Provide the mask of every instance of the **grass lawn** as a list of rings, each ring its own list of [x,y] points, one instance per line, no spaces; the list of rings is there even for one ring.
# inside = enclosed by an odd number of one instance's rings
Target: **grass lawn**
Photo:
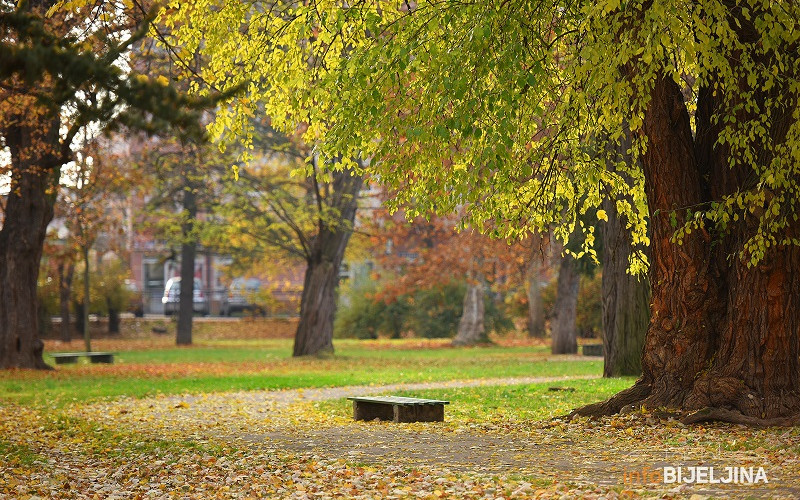
[[[542,345],[451,348],[447,341],[389,340],[370,341],[336,340],[336,355],[328,358],[291,358],[291,339],[241,340],[202,340],[189,347],[177,348],[164,339],[148,343],[139,341],[107,340],[94,342],[94,349],[117,352],[114,365],[89,364],[84,360],[76,365],[59,365],[53,372],[34,372],[22,371],[0,372],[0,400],[35,406],[54,406],[118,396],[144,397],[161,393],[167,394],[358,385],[529,376],[601,375],[602,360],[550,356],[548,347]],[[79,350],[79,343],[73,346],[53,345],[47,352]],[[45,360],[52,363],[52,359],[46,354]]]
[[[499,386],[483,386],[459,388],[416,390],[412,391],[392,391],[393,395],[447,400],[451,403],[445,410],[448,420],[459,422],[486,422],[508,420],[541,420],[566,415],[576,407],[605,399],[633,384],[635,378],[627,377],[612,379],[572,380],[555,382]],[[352,404],[347,400],[329,400],[313,404],[315,408],[324,414],[347,418],[352,415]]]
[[[686,427],[674,421],[660,421],[650,410],[598,420],[554,419],[583,404],[602,400],[633,384],[634,378],[601,379],[602,361],[578,356],[551,356],[547,345],[511,341],[485,347],[451,348],[446,340],[355,341],[337,339],[335,357],[292,359],[290,339],[197,336],[194,346],[176,348],[170,336],[94,340],[93,349],[116,352],[115,364],[60,365],[52,371],[0,371],[0,498],[148,497],[225,498],[475,498],[633,498],[640,497],[691,498],[695,494],[707,495],[701,485],[673,492],[671,484],[635,482],[631,472],[662,464],[706,464],[765,467],[770,485],[733,486],[713,493],[722,497],[794,497],[792,478],[800,474],[800,429],[748,429],[721,424]],[[459,381],[514,377],[570,377],[583,377],[543,383],[393,390],[393,394],[450,400],[444,423],[408,424],[351,421],[352,406],[340,393],[349,391],[309,389],[355,385]],[[66,345],[48,341],[46,353],[83,350],[79,341]],[[300,389],[278,393],[231,393],[259,389]],[[308,396],[320,392],[337,395],[321,401]],[[280,404],[282,396],[295,398]]]

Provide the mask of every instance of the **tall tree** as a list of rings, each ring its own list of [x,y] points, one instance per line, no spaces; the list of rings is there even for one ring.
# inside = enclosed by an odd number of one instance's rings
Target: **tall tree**
[[[336,293],[342,261],[351,234],[363,178],[350,169],[335,171],[332,175],[331,190],[325,199],[315,188],[315,196],[317,203],[325,203],[334,211],[336,223],[330,224],[320,205],[320,212],[318,231],[310,242],[306,257],[307,264],[300,309],[300,319],[294,342],[293,355],[298,356],[333,352],[333,325],[336,308]]]
[[[119,213],[114,211],[115,202],[125,199],[130,182],[124,173],[116,171],[111,156],[102,154],[100,144],[95,140],[86,140],[84,145],[76,155],[76,160],[62,173],[64,178],[57,203],[61,205],[59,210],[68,231],[67,242],[75,251],[75,258],[82,263],[82,282],[83,289],[79,291],[82,318],[79,323],[87,352],[91,351],[91,342],[89,334],[89,313],[92,266],[89,255],[102,235],[109,241],[108,235],[121,233]],[[105,251],[118,246],[106,241],[105,248],[95,248],[96,251]],[[109,327],[117,326],[110,318]]]
[[[800,158],[800,70],[797,33],[800,6],[793,2],[656,0],[536,3],[515,1],[498,3],[418,2],[415,8],[393,9],[375,0],[347,6],[333,0],[308,4],[215,4],[214,0],[188,4],[176,13],[187,22],[186,40],[198,40],[198,32],[219,43],[206,45],[225,64],[238,64],[242,51],[254,55],[262,82],[256,95],[280,124],[302,121],[315,124],[310,132],[322,147],[346,158],[358,154],[373,158],[369,169],[398,189],[397,204],[407,203],[420,212],[449,212],[461,206],[475,227],[509,237],[557,224],[556,234],[565,240],[575,227],[574,219],[561,220],[564,213],[597,212],[603,197],[628,193],[634,202],[617,205],[628,221],[633,246],[650,242],[651,314],[642,357],[642,375],[635,385],[604,403],[578,410],[584,414],[616,412],[626,405],[666,406],[687,412],[686,421],[713,418],[755,424],[797,423],[800,418],[800,205],[798,162]],[[632,163],[616,165],[629,176],[607,169],[605,160],[587,150],[587,138],[606,137],[615,146],[630,128]],[[245,100],[219,122],[234,131],[250,104]],[[279,49],[259,58],[255,40],[268,40]],[[632,262],[648,263],[643,254]]]
[[[198,251],[204,249],[201,244],[204,225],[215,223],[213,211],[221,196],[223,179],[230,175],[230,165],[236,158],[219,151],[218,147],[201,138],[193,139],[170,137],[163,134],[146,140],[127,138],[131,146],[127,156],[130,165],[142,173],[148,192],[148,200],[141,214],[145,225],[156,235],[166,242],[171,252],[169,258],[179,260],[180,264],[179,271],[180,280],[178,298],[176,341],[177,345],[190,345],[192,340],[195,288],[195,264]],[[208,289],[199,292],[207,295]]]
[[[3,226],[0,230],[0,367],[48,368],[42,358],[43,344],[37,336],[36,283],[46,229],[53,216],[53,206],[62,167],[73,159],[73,143],[79,133],[92,124],[94,130],[125,123],[151,129],[171,123],[188,124],[186,106],[206,105],[208,101],[181,97],[171,88],[132,72],[126,73],[118,62],[132,43],[144,36],[150,16],[120,11],[116,5],[102,3],[91,17],[80,6],[69,12],[54,8],[56,1],[34,0],[14,6],[5,1],[0,8],[0,136],[10,155],[10,163],[1,169],[10,176],[10,190],[5,202]]]
[[[360,194],[364,181],[362,176],[347,168],[337,170],[326,176],[321,173],[321,160],[315,156],[306,163],[305,158],[311,153],[305,146],[275,132],[269,127],[263,127],[257,141],[259,157],[250,165],[240,167],[237,180],[230,178],[224,184],[224,201],[215,209],[219,220],[205,230],[207,244],[232,255],[241,267],[250,267],[266,260],[286,262],[291,266],[298,262],[305,263],[305,274],[300,304],[300,319],[295,336],[293,356],[322,355],[333,352],[333,327],[339,278],[345,251],[351,237]],[[293,170],[303,171],[307,175],[290,175]]]

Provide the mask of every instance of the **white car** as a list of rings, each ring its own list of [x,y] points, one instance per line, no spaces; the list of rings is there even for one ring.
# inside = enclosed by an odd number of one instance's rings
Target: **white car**
[[[162,298],[162,303],[164,306],[164,314],[168,316],[179,311],[180,289],[181,278],[177,277],[168,280],[165,285],[164,294]],[[202,288],[202,283],[198,278],[194,278],[193,308],[193,312],[205,315],[209,315],[209,305]]]

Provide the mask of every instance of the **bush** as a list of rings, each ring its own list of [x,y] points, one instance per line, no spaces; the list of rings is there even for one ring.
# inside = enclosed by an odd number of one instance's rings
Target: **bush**
[[[382,336],[397,338],[406,333],[428,338],[445,338],[455,336],[462,312],[466,282],[452,281],[386,299],[376,298],[382,287],[373,282],[358,285],[342,290],[344,300],[341,301],[334,328],[335,336],[342,337],[373,339]],[[487,293],[485,303],[485,321],[487,331],[506,331],[513,328],[513,322]]]
[[[100,267],[90,268],[90,309],[90,313],[106,316],[112,310],[119,312],[127,309],[131,296],[131,292],[125,285],[125,280],[129,278],[129,274],[120,261],[116,260],[104,261]],[[75,302],[82,303],[84,299],[83,270],[79,267],[75,273],[75,277],[72,284],[72,297]]]
[[[410,296],[406,295],[403,299],[409,303],[410,312],[406,320],[407,329],[422,337],[429,338],[442,338],[451,337],[456,334],[463,307],[464,295],[466,291],[466,284],[452,281],[449,283],[419,290]]]
[[[334,335],[343,338],[376,339],[379,334],[393,338],[399,338],[403,332],[409,305],[405,300],[395,300],[388,303],[375,297],[376,287],[374,283],[370,281],[350,287],[342,287],[341,291],[344,297],[341,301],[337,311],[334,327]]]

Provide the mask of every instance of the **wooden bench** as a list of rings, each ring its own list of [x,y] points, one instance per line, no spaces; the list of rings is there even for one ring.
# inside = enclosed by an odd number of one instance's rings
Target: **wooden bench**
[[[56,364],[69,364],[76,363],[79,357],[86,357],[90,359],[91,363],[113,363],[113,359],[114,353],[108,352],[79,352],[77,353],[53,353],[49,355],[53,358]]]
[[[582,352],[584,356],[603,356],[604,354],[603,344],[587,344],[582,346]]]
[[[414,422],[436,422],[444,420],[444,405],[450,402],[448,401],[392,396],[384,397],[347,397],[353,401],[353,410],[354,420],[370,420],[377,419],[403,423]]]

